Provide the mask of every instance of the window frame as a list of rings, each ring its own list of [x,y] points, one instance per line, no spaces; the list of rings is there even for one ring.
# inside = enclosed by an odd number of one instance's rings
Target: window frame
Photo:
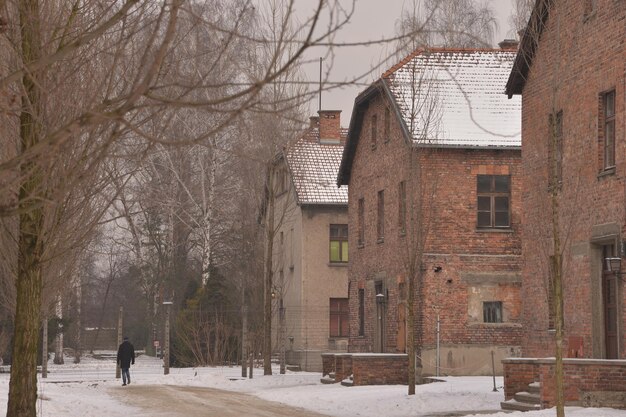
[[[363,197],[358,200],[358,209],[357,207],[358,213],[357,212],[358,220],[358,224],[357,247],[363,247],[365,243],[365,200]]]
[[[370,131],[371,149],[375,149],[377,145],[377,114],[372,114],[370,120]]]
[[[490,324],[504,323],[503,312],[503,305],[502,301],[483,301],[483,323]]]
[[[480,174],[476,176],[476,228],[481,230],[490,229],[503,230],[511,228],[511,175],[484,175]],[[505,212],[502,210],[496,210],[496,199],[507,197],[507,225],[496,225],[496,214]],[[496,179],[504,177],[507,178],[507,192],[496,191]],[[490,191],[482,191],[479,189],[481,177],[490,177]],[[489,225],[480,225],[480,213],[489,212],[490,221]],[[490,206],[489,210],[480,209],[480,198],[489,198],[490,202]]]
[[[399,234],[402,236],[406,235],[406,221],[407,207],[406,202],[407,204],[406,197],[406,181],[399,181],[398,190],[398,220]]]
[[[384,141],[385,143],[390,141],[390,129],[391,117],[389,107],[385,107],[384,118]]]
[[[349,337],[349,298],[329,298],[329,338],[336,338]],[[337,320],[336,331],[334,335],[333,328],[333,320]]]
[[[348,239],[349,228],[348,224],[329,224],[329,263],[348,263],[348,250],[349,252]],[[333,260],[332,252],[332,246],[333,242],[338,242],[339,260]],[[333,229],[337,230],[336,236],[333,236]],[[344,258],[344,242],[345,244],[345,261]],[[345,234],[341,232],[345,230]]]
[[[384,211],[385,206],[384,201],[384,190],[380,190],[377,194],[377,242],[380,243],[384,241],[385,229],[384,220],[385,222],[385,215]]]
[[[614,170],[616,165],[615,159],[616,155],[615,143],[616,137],[615,127],[616,125],[616,113],[615,109],[616,99],[616,89],[611,89],[600,94],[600,124],[599,133],[602,135],[600,140],[602,148],[602,170],[607,171]],[[610,108],[612,108],[612,113],[608,113]],[[611,106],[609,106],[609,98],[611,101]],[[609,135],[609,126],[611,130]]]
[[[365,334],[365,289],[361,288],[358,289],[359,315],[359,336],[364,336]]]

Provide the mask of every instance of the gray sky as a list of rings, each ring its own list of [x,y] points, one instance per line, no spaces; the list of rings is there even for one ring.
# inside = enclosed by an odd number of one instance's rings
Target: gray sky
[[[395,20],[400,16],[403,6],[409,0],[356,0],[356,7],[353,17],[337,38],[337,42],[349,42],[371,40],[395,36]],[[336,49],[334,60],[329,76],[330,81],[345,81],[367,72],[378,64],[385,57],[389,54],[385,47],[379,45],[371,47],[345,47]],[[348,127],[355,97],[395,62],[388,62],[379,68],[375,68],[372,73],[364,78],[361,85],[357,85],[326,91],[322,95],[322,109],[341,109],[341,126]],[[513,0],[489,0],[498,20],[499,29],[494,40],[494,46],[503,39],[512,37],[508,20],[511,13]],[[316,82],[319,78],[319,55],[324,52],[312,50],[308,56],[311,61],[306,63],[303,69],[305,75],[309,81]],[[317,114],[318,100],[311,100],[309,111],[310,115]],[[327,71],[327,64],[322,67]]]

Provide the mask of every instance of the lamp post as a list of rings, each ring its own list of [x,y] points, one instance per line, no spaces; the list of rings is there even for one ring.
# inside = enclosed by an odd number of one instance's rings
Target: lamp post
[[[123,306],[120,306],[118,315],[117,342],[118,348],[121,343],[122,343],[123,333]],[[121,377],[121,370],[120,365],[118,362],[116,365],[116,379],[122,378]]]
[[[164,338],[165,336],[163,356],[164,366],[164,375],[168,375],[170,368],[170,306],[174,303],[170,301],[166,301],[162,303],[166,308],[165,331]]]

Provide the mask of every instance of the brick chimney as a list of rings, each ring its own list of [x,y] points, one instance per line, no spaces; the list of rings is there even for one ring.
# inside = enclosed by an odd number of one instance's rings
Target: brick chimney
[[[319,133],[320,143],[333,144],[339,144],[341,141],[341,133],[340,116],[341,110],[318,110],[319,118]]]
[[[514,51],[518,49],[519,43],[520,42],[515,39],[505,39],[499,43],[498,46],[503,50],[509,50]]]

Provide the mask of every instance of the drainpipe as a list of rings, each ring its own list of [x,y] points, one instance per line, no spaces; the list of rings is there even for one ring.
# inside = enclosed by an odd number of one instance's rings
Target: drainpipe
[[[440,375],[440,317],[438,312],[437,317],[436,338],[436,376],[439,377]]]

